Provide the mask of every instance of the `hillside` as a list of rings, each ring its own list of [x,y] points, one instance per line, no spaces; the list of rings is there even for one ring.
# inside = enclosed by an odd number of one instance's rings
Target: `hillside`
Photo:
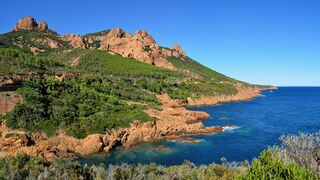
[[[74,144],[62,149],[54,150],[54,156],[65,157],[56,152],[68,150],[64,153],[77,152],[81,154],[89,154],[103,150],[107,152],[120,144],[127,147],[133,146],[140,143],[157,140],[169,136],[178,136],[186,134],[221,132],[223,127],[204,127],[201,121],[209,117],[204,112],[194,112],[186,110],[181,106],[201,104],[203,98],[210,100],[207,104],[238,100],[244,100],[258,96],[261,88],[233,79],[208,68],[189,58],[178,44],[169,48],[162,47],[145,31],[138,30],[134,35],[125,32],[119,28],[88,34],[84,36],[76,35],[60,35],[49,28],[47,22],[38,23],[31,16],[19,20],[13,31],[0,35],[0,89],[8,94],[1,97],[3,102],[20,100],[16,105],[12,104],[12,108],[0,109],[3,114],[4,144],[0,145],[10,150],[11,146],[5,143],[14,143],[16,139],[9,138],[14,130],[22,131],[22,134],[45,132],[46,136],[42,136],[38,139],[31,139],[36,135],[30,136],[22,147],[40,148],[48,147],[47,136],[57,138],[61,133],[78,138],[84,138],[88,137],[91,143],[92,139],[98,144],[96,149],[83,150],[86,141],[71,140],[79,145],[78,150]],[[48,149],[38,151],[45,151],[45,156],[53,156]],[[34,154],[33,150],[25,150],[30,154]],[[13,152],[19,151],[20,145]],[[40,145],[43,141],[47,145]],[[27,145],[30,139],[31,146]],[[201,102],[197,103],[198,98]]]

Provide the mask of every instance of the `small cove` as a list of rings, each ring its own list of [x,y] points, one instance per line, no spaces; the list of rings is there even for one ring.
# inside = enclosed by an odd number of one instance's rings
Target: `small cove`
[[[151,144],[145,144],[126,150],[119,148],[113,151],[109,154],[103,154],[87,157],[83,157],[78,159],[81,163],[94,164],[142,163],[144,164],[153,162],[164,165],[175,165],[183,163],[184,160],[188,160],[198,165],[202,164],[219,163],[221,157],[225,157],[229,161],[236,161],[251,160],[259,155],[262,150],[269,146],[280,144],[279,137],[283,134],[297,134],[300,132],[306,132],[311,133],[320,131],[320,88],[316,87],[282,87],[277,90],[272,92],[268,91],[263,91],[263,96],[244,102],[239,102],[225,103],[215,106],[187,107],[191,110],[204,111],[210,114],[210,118],[204,122],[205,126],[224,125],[230,124],[240,127],[237,129],[227,130],[220,134],[189,136],[198,139],[202,141],[193,143],[178,141],[161,141]],[[168,149],[160,150],[155,150],[154,146],[164,146]]]

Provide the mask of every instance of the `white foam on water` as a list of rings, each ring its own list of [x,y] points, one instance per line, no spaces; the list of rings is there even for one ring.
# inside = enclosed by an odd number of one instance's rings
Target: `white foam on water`
[[[223,128],[223,131],[227,131],[241,128],[237,126],[225,126],[221,128]]]

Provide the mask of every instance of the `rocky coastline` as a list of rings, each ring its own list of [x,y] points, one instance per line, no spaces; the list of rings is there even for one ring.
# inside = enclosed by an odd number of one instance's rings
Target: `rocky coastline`
[[[79,139],[72,137],[66,135],[62,132],[54,136],[48,137],[43,133],[29,133],[21,131],[13,131],[6,128],[4,122],[0,129],[2,135],[0,138],[0,157],[11,156],[21,152],[34,156],[41,156],[50,161],[60,158],[68,159],[80,156],[85,156],[103,152],[108,152],[118,146],[122,146],[128,148],[136,146],[143,143],[148,143],[166,139],[180,139],[184,135],[221,133],[232,124],[225,127],[218,126],[206,127],[202,122],[209,118],[209,114],[205,112],[187,110],[185,106],[215,105],[221,103],[235,101],[245,101],[260,96],[261,90],[276,89],[275,87],[266,88],[254,87],[250,86],[246,87],[238,85],[238,94],[230,96],[202,97],[196,100],[190,99],[185,102],[171,100],[167,94],[157,96],[163,102],[162,111],[151,109],[144,111],[151,116],[155,117],[159,120],[144,123],[134,122],[127,128],[121,128],[105,134],[92,134],[83,139]]]

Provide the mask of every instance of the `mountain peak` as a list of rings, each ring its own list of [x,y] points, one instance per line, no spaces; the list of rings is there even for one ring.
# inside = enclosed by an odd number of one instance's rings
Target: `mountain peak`
[[[43,30],[43,31],[48,29],[48,24],[45,22],[39,22],[38,24],[34,18],[30,16],[26,16],[26,17],[19,19],[18,23],[17,23],[13,29],[13,31],[26,30],[32,30],[37,28],[38,29]]]

